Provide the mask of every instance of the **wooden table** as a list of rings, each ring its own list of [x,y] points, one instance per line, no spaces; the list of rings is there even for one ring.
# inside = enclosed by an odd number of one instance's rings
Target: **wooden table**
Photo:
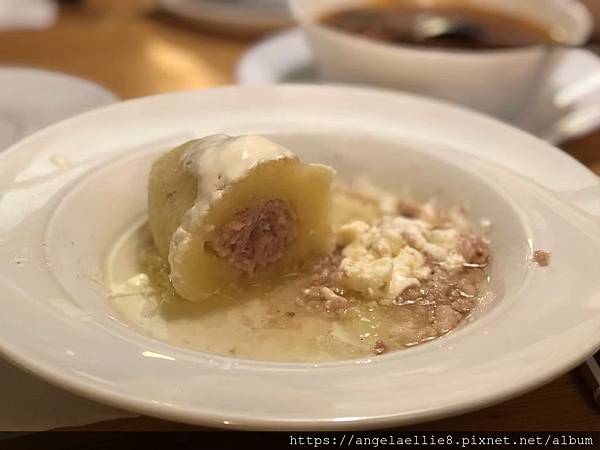
[[[0,63],[52,69],[90,79],[108,88],[124,99],[176,90],[210,87],[234,82],[233,70],[237,60],[249,44],[248,40],[204,33],[198,29],[161,14],[141,14],[131,9],[109,14],[75,7],[62,10],[58,23],[52,29],[36,32],[0,32]],[[600,430],[600,416],[590,400],[590,394],[576,372],[571,372],[528,394],[480,411],[421,425],[420,429],[451,430]],[[79,428],[86,430],[184,430],[197,428],[145,417],[105,422]],[[566,150],[600,175],[600,131],[566,145]]]

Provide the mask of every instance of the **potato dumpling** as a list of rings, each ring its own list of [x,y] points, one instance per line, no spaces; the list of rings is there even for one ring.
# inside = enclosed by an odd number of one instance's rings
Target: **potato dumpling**
[[[159,254],[167,261],[168,257],[171,238],[181,224],[184,214],[194,205],[197,194],[197,178],[185,170],[180,161],[185,150],[189,147],[189,142],[170,151],[154,162],[149,176],[148,199],[148,207],[149,223],[155,244]]]
[[[335,230],[348,223],[359,220],[371,224],[379,220],[382,216],[382,212],[376,200],[365,195],[361,195],[347,188],[334,189],[334,193],[332,203],[332,227]]]
[[[185,300],[198,301],[222,290],[274,279],[294,271],[305,261],[315,256],[330,253],[335,245],[331,224],[331,186],[333,171],[326,166],[305,164],[286,150],[259,136],[245,136],[236,138],[220,135],[188,143],[173,150],[155,162],[151,172],[149,186],[149,222],[158,251],[170,263],[170,278],[175,289]]]

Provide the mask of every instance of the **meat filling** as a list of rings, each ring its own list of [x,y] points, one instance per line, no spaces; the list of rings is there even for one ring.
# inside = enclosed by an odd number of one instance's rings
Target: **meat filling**
[[[482,237],[471,235],[462,235],[459,239],[459,249],[468,265],[483,267],[487,265],[490,259],[490,254],[491,254],[488,242]]]
[[[278,199],[270,199],[256,206],[245,209],[235,214],[231,220],[223,225],[215,237],[208,244],[214,253],[221,258],[225,259],[235,268],[249,274],[278,261],[283,255],[285,250],[296,236],[296,226],[294,214],[287,203]]]

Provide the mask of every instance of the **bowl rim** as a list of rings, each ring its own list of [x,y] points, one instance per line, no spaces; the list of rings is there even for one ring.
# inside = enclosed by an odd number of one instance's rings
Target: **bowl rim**
[[[471,60],[478,58],[507,57],[521,55],[539,51],[550,51],[553,46],[543,45],[529,45],[510,48],[488,49],[473,50],[453,48],[449,49],[441,49],[433,47],[419,47],[406,44],[399,44],[371,39],[358,35],[328,27],[322,24],[314,17],[305,11],[302,4],[305,0],[287,0],[291,12],[294,18],[302,27],[310,29],[340,41],[344,40],[366,50],[385,52],[388,56],[393,57],[394,53],[402,52],[413,57],[436,58],[445,58]],[[578,0],[561,0],[561,2],[570,7],[569,13],[579,24],[578,36],[574,35],[570,39],[569,45],[579,46],[584,44],[592,37],[594,20],[588,8]]]

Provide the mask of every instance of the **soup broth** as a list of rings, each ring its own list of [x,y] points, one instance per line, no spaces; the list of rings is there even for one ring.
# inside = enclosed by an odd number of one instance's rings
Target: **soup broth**
[[[413,346],[442,336],[461,324],[477,306],[493,300],[487,288],[489,248],[473,230],[463,209],[442,210],[429,203],[422,205],[386,195],[374,195],[340,187],[334,193],[333,224],[339,235],[338,249],[331,255],[312,261],[281,279],[245,286],[243,290],[225,290],[205,301],[193,303],[179,297],[170,282],[168,266],[158,254],[148,227],[143,223],[136,225],[116,243],[107,261],[106,281],[111,292],[109,301],[118,319],[144,334],[191,350],[253,359],[283,361],[317,361],[347,359],[380,354]],[[385,236],[398,231],[410,242],[408,252],[397,255],[397,262],[411,266],[418,263],[420,257],[411,245],[419,246],[419,233],[415,226],[431,227],[431,238],[441,245],[459,234],[465,238],[458,243],[462,257],[452,253],[444,260],[434,260],[430,244],[425,244],[421,269],[427,272],[419,286],[403,287],[401,294],[386,298],[373,290],[374,274],[364,266],[364,251],[371,263],[376,263],[378,253],[394,251],[378,247],[394,244],[394,239],[386,241]],[[358,228],[364,228],[372,243],[360,239],[348,244]],[[394,229],[400,221],[403,230]]]
[[[374,2],[365,6],[346,9],[329,14],[320,19],[323,24],[334,29],[389,43],[425,47],[476,50],[503,49],[552,43],[552,30],[544,25],[506,12],[484,9],[460,2],[435,2],[429,7],[424,7],[415,1]],[[461,32],[449,32],[437,37],[419,38],[419,34],[413,32],[416,21],[429,20],[432,27],[436,26],[436,18],[446,19],[461,24]]]

